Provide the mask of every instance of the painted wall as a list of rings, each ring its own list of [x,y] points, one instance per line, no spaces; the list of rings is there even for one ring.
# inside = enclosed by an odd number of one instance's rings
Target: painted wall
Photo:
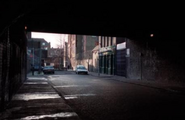
[[[93,51],[93,55],[92,60],[93,64],[92,62],[93,71],[92,69],[93,72],[98,72],[98,66],[99,68],[98,64],[99,65],[98,55],[98,51]]]

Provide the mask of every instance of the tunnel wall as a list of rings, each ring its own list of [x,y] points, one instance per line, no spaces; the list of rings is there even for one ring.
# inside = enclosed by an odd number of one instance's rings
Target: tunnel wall
[[[15,94],[22,84],[26,79],[26,35],[24,30],[22,29],[23,27],[18,26],[15,24],[5,29],[5,31],[1,34],[0,39],[0,111],[2,111],[6,109],[6,107],[11,100],[14,94]]]
[[[185,83],[185,62],[184,64],[185,58],[183,57],[184,53],[184,44],[182,41],[178,40],[172,40],[174,41],[168,40],[159,41],[149,40],[144,40],[140,41],[132,40],[127,39],[127,49],[130,49],[130,55],[127,59],[127,77],[133,79],[138,79],[154,81],[176,83]]]

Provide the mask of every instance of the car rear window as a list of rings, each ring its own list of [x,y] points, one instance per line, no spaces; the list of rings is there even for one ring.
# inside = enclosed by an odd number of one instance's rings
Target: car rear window
[[[55,68],[52,66],[45,66],[45,68]]]
[[[76,67],[79,69],[87,69],[83,66],[78,66],[80,67]]]

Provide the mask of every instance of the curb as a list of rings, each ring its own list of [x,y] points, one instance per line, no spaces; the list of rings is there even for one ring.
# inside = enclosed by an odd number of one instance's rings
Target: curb
[[[67,104],[73,112],[74,111],[75,111],[70,105],[68,101],[65,99],[64,94],[63,92],[59,92],[59,90],[53,86],[55,85],[49,80],[50,79],[46,77],[48,83],[55,91],[61,98],[62,99],[66,102],[64,103]],[[78,118],[80,119],[79,115]]]
[[[106,79],[109,80],[114,80],[126,83],[131,84],[137,85],[145,87],[147,87],[160,90],[162,91],[166,91],[174,93],[177,93],[181,95],[185,95],[185,92],[184,92],[180,90],[175,90],[168,87],[170,86],[166,86],[166,89],[165,87],[164,89],[165,86],[161,87],[156,86],[154,85],[150,85],[146,83],[139,83],[139,81],[135,82],[130,81],[125,79],[126,80],[122,80],[115,78],[113,77],[115,76],[105,76],[107,77],[103,76],[98,76],[90,73],[89,75],[97,77],[105,78],[110,77],[113,79]],[[143,81],[141,82],[146,82],[144,81]]]

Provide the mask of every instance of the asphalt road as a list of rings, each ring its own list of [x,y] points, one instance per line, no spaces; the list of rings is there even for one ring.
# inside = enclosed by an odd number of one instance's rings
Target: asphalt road
[[[70,72],[56,72],[56,75],[46,75],[49,79],[53,86],[62,96],[66,101],[68,105],[70,105],[82,120],[134,120],[138,119],[145,120],[180,120],[185,119],[185,96],[183,95],[172,93],[174,92],[164,91],[148,87],[131,84],[113,80],[110,78],[99,78],[94,76],[88,75],[78,75],[74,73]]]

